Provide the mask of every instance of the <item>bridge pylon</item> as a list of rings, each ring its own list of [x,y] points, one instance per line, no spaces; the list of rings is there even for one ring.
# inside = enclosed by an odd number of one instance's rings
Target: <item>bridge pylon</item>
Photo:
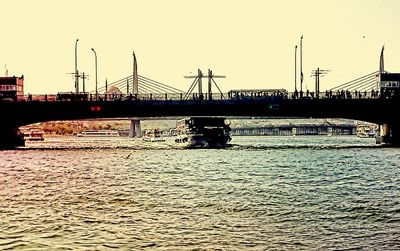
[[[211,100],[213,99],[212,94],[212,83],[215,83],[214,84],[220,93],[222,98],[223,98],[223,96],[222,92],[217,84],[214,79],[215,78],[225,78],[225,76],[217,75],[213,75],[212,70],[208,69],[208,75],[203,75],[202,71],[198,68],[198,75],[196,76],[184,76],[185,79],[194,78],[194,80],[189,89],[186,93],[184,98],[185,100],[190,98],[190,95],[195,95],[195,93],[193,93],[193,91],[197,84],[198,88],[198,97],[196,97],[200,100],[206,99]],[[202,87],[202,78],[208,78],[208,94],[207,92],[205,99]]]

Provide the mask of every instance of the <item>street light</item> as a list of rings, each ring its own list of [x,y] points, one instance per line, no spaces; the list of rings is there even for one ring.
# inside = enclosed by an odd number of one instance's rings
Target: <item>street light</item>
[[[295,92],[297,92],[297,44],[295,47],[295,65],[294,63],[295,69],[294,71],[295,75]]]
[[[303,74],[302,69],[302,47],[303,35],[301,35],[300,46],[300,92],[302,92]]]
[[[76,93],[80,92],[79,91],[79,79],[77,67],[77,44],[79,40],[80,39],[76,39],[75,46],[75,83]]]
[[[95,91],[95,95],[97,101],[98,92],[98,88],[97,90],[98,87],[97,74],[97,54],[95,50],[93,49],[95,48],[91,48],[91,49],[94,53],[95,57],[95,76],[96,80]]]

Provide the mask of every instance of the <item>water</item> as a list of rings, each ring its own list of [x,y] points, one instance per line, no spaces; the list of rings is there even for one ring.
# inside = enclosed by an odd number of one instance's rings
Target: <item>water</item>
[[[362,139],[354,137],[325,137],[237,137],[233,139],[233,146],[227,149],[179,149],[170,139],[165,143],[145,143],[125,138],[109,139],[66,138],[47,139],[43,142],[31,142],[24,149],[0,152],[0,249],[57,250],[106,250],[110,249],[151,250],[240,250],[293,249],[299,250],[322,249],[369,249],[394,250],[400,248],[400,152],[398,148],[385,148],[375,145],[374,139]]]

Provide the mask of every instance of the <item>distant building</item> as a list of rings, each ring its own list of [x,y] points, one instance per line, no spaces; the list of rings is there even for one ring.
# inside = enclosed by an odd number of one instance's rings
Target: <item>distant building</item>
[[[19,77],[14,77],[16,76],[10,77],[0,77],[0,100],[11,100],[15,101],[24,99],[23,84],[24,80],[24,76]]]

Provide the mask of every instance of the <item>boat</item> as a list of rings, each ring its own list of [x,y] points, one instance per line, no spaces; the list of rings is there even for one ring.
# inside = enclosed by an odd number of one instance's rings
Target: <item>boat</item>
[[[358,125],[357,128],[357,137],[364,138],[372,138],[377,136],[377,131],[375,127],[367,125]]]
[[[162,132],[158,129],[146,129],[142,138],[143,141],[148,142],[163,142],[166,140],[163,137]]]
[[[230,132],[231,130],[230,125],[225,123],[225,118],[217,117],[190,117],[178,121],[176,129],[177,135],[175,141],[178,144],[188,148],[201,147],[212,147],[210,148],[219,147],[226,147],[228,142],[230,142],[231,138]]]
[[[23,132],[24,140],[29,141],[43,141],[44,139],[44,131],[42,129],[30,128]]]
[[[78,137],[120,137],[120,135],[118,131],[116,130],[85,130],[87,131],[82,131],[82,132],[77,134]]]

